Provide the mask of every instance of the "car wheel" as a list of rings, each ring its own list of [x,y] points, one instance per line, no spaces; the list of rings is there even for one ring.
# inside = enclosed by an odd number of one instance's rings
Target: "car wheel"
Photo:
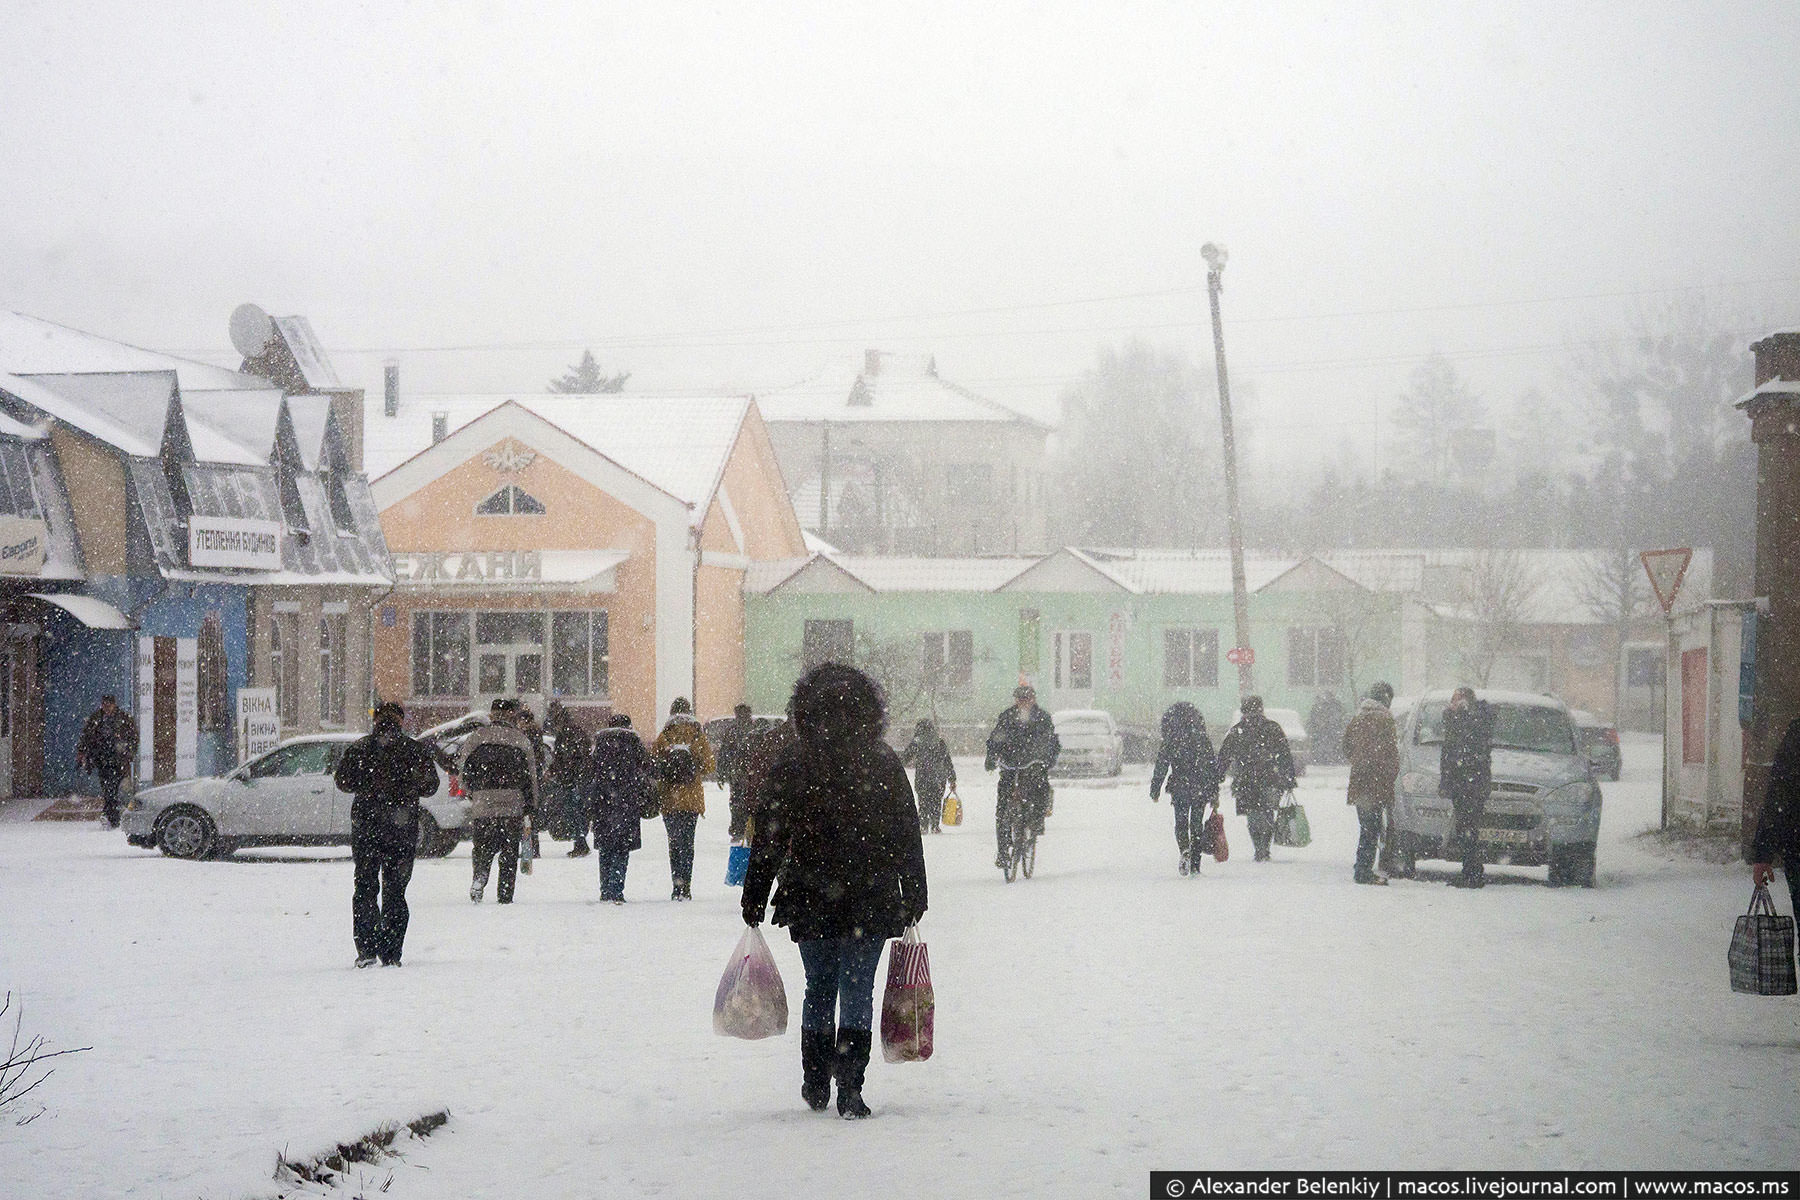
[[[457,834],[443,832],[430,812],[422,812],[419,819],[416,852],[419,857],[441,858],[449,854],[457,845],[459,838]]]
[[[164,854],[177,858],[197,860],[209,857],[214,851],[217,840],[217,828],[211,817],[199,808],[189,805],[181,805],[171,809],[161,817],[156,826],[157,845]]]
[[[1549,865],[1549,884],[1556,887],[1575,886],[1590,888],[1595,887],[1596,869],[1596,859],[1595,848],[1591,846],[1575,846],[1553,851]]]

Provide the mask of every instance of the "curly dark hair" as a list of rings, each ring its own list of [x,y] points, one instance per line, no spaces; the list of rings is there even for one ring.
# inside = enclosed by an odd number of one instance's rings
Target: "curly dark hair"
[[[809,742],[834,743],[880,738],[886,727],[886,698],[878,683],[863,672],[842,663],[826,662],[812,669],[797,682],[789,705],[797,732]]]

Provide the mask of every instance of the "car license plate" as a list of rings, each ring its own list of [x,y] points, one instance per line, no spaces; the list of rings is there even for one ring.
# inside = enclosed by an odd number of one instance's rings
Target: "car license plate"
[[[1483,828],[1480,834],[1481,840],[1494,843],[1513,844],[1525,844],[1531,842],[1531,832],[1524,830],[1512,830]]]

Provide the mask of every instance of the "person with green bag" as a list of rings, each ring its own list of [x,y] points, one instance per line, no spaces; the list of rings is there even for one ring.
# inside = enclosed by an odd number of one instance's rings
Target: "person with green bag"
[[[1265,715],[1261,696],[1245,696],[1240,704],[1241,716],[1222,739],[1218,757],[1221,770],[1230,775],[1237,814],[1245,816],[1254,849],[1254,861],[1270,861],[1270,846],[1276,833],[1276,808],[1283,795],[1296,787],[1296,776],[1290,747],[1280,726]]]

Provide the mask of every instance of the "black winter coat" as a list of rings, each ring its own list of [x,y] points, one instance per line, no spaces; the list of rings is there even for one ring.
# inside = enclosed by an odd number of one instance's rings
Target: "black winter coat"
[[[940,803],[947,790],[956,784],[954,762],[942,737],[934,734],[924,737],[915,736],[902,754],[902,764],[914,767],[915,796],[922,803],[927,798]]]
[[[1295,788],[1296,777],[1290,748],[1285,735],[1278,723],[1261,714],[1246,714],[1228,731],[1219,748],[1218,761],[1220,771],[1230,773],[1236,811],[1240,814],[1275,806],[1280,795]]]
[[[123,775],[128,772],[139,747],[139,731],[135,719],[123,709],[116,709],[110,716],[102,710],[95,710],[86,720],[77,745],[77,757],[87,770],[99,775]]]
[[[1771,863],[1780,860],[1788,872],[1800,870],[1800,719],[1790,722],[1771,764],[1767,788],[1751,847],[1750,860],[1754,863]]]
[[[882,939],[898,936],[927,910],[927,887],[921,836],[914,797],[899,757],[882,741],[871,739],[846,745],[818,746],[801,743],[788,747],[757,794],[756,834],[741,905],[747,922],[759,923],[778,876],[780,886],[774,897],[774,923],[786,926],[796,942],[847,936]]]
[[[641,848],[641,816],[654,793],[651,756],[638,735],[628,727],[605,728],[595,734],[590,762],[588,793],[596,846],[608,849],[629,851]]]
[[[748,788],[751,748],[759,730],[754,721],[739,721],[734,717],[721,732],[716,749],[716,771],[718,778],[734,791]]]
[[[339,790],[353,795],[351,818],[353,840],[366,836],[391,845],[416,845],[420,800],[438,792],[440,781],[434,758],[428,746],[403,734],[397,727],[382,727],[346,747],[335,772],[334,781]]]
[[[1180,737],[1164,740],[1159,750],[1151,782],[1151,796],[1159,797],[1166,779],[1170,796],[1185,801],[1199,800],[1203,803],[1216,803],[1224,775],[1207,733],[1201,729]]]
[[[1443,719],[1443,740],[1440,761],[1439,795],[1465,803],[1477,802],[1485,804],[1492,789],[1491,752],[1493,717],[1492,708],[1484,701],[1477,700],[1473,705],[1462,709],[1446,709]]]
[[[986,769],[993,770],[996,766],[1021,768],[1033,762],[1042,762],[1046,768],[1053,767],[1060,752],[1060,742],[1050,714],[1033,704],[1028,717],[1020,719],[1017,705],[1009,707],[1000,714],[987,742]]]

